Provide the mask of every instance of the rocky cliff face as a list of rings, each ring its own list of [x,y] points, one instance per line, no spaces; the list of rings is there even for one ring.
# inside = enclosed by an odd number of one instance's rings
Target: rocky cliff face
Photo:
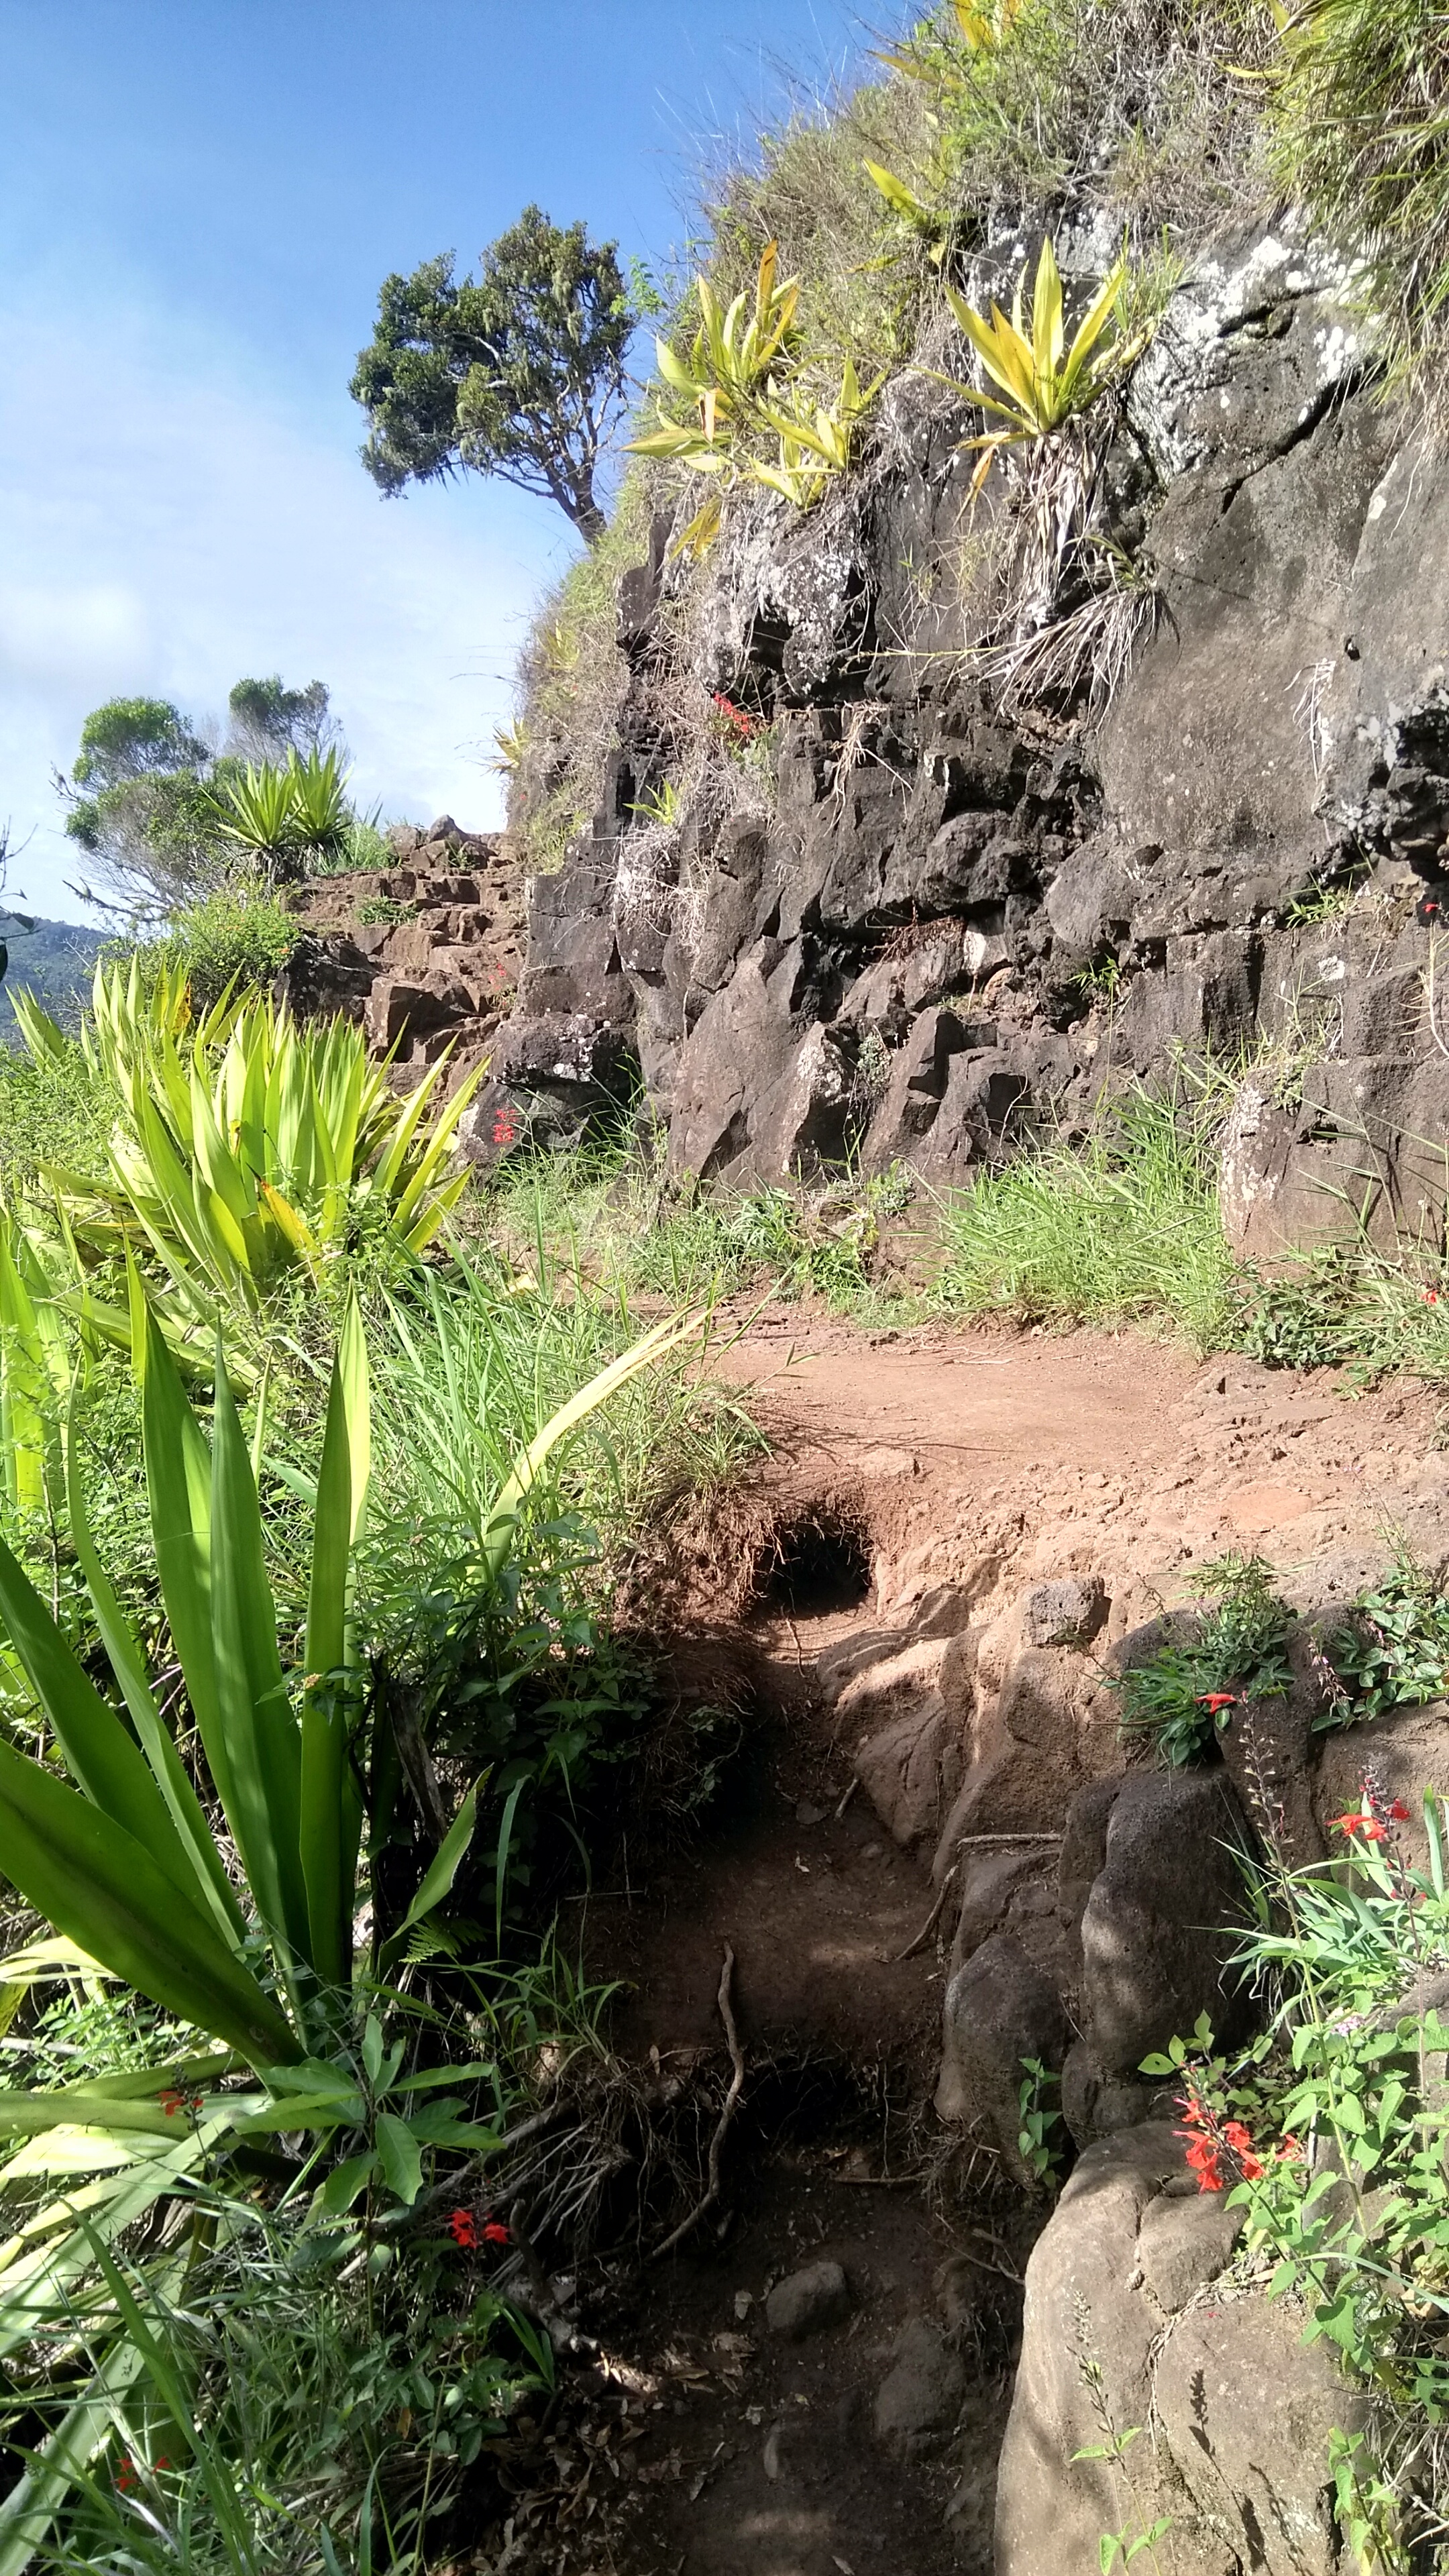
[[[814,1174],[855,1150],[876,1167],[904,1155],[936,1180],[963,1181],[1045,1117],[1086,1115],[1107,1080],[1162,1071],[1178,1045],[1227,1057],[1271,1041],[1270,1068],[1243,1098],[1231,1141],[1229,1217],[1245,1249],[1340,1228],[1346,1184],[1386,1222],[1442,1220],[1441,1136],[1449,1075],[1428,1023],[1424,976],[1449,868],[1449,608],[1439,570],[1449,529],[1449,472],[1380,400],[1340,260],[1287,222],[1220,241],[1178,289],[1121,402],[1105,458],[1113,529],[1134,566],[1107,606],[1041,629],[1001,595],[1012,488],[998,473],[973,514],[968,498],[975,413],[922,376],[901,376],[883,398],[872,457],[810,515],[761,495],[740,503],[702,571],[671,552],[672,526],[656,521],[648,562],[620,585],[620,640],[631,674],[601,810],[558,874],[533,880],[519,1002],[495,1049],[496,1094],[512,1125],[564,1131],[642,1078],[678,1168],[737,1181]]]

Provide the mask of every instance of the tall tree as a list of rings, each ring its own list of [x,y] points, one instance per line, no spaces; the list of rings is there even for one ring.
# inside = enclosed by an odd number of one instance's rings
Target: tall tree
[[[97,794],[131,780],[200,767],[208,757],[208,747],[173,703],[146,697],[115,698],[91,713],[83,722],[79,751],[71,773],[74,786]]]
[[[606,524],[593,489],[602,445],[626,398],[625,357],[633,319],[614,243],[590,245],[583,222],[561,229],[533,205],[482,254],[478,279],[455,282],[453,253],[426,261],[409,276],[391,275],[380,290],[377,329],[352,378],[351,392],[367,413],[370,433],[361,456],[384,494],[399,494],[409,483],[442,480],[465,468],[553,499],[586,538],[596,537]]]
[[[85,897],[138,919],[156,919],[197,900],[237,870],[239,842],[220,820],[227,789],[246,784],[246,763],[257,763],[266,772],[283,768],[296,755],[316,759],[319,745],[336,735],[325,683],[289,690],[275,677],[239,681],[229,695],[229,729],[221,750],[172,703],[143,697],[114,699],[89,714],[82,727],[79,751],[69,776],[57,772],[55,783],[66,805],[66,835],[93,861],[99,892],[80,886]]]
[[[293,750],[301,756],[322,751],[336,736],[337,726],[330,713],[329,688],[317,679],[300,689],[287,689],[278,674],[262,679],[242,679],[229,691],[227,750],[252,763],[284,763]]]

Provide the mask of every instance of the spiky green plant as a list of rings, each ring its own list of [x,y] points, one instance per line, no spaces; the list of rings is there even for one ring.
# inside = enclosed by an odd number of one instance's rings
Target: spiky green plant
[[[145,987],[135,959],[129,968],[98,966],[84,1046],[116,1109],[108,1186],[57,1167],[45,1167],[65,1210],[69,1239],[87,1266],[134,1248],[160,1262],[174,1300],[208,1325],[224,1307],[256,1315],[282,1274],[301,1268],[317,1285],[335,1273],[368,1218],[379,1216],[388,1242],[403,1260],[423,1252],[467,1185],[467,1172],[451,1168],[456,1127],[483,1074],[477,1067],[439,1109],[436,1096],[446,1069],[440,1060],[405,1099],[391,1089],[385,1065],[370,1060],[362,1033],[344,1019],[303,1025],[258,992],[221,1000],[196,1021],[181,971],[165,971]],[[16,1010],[27,1045],[38,1059],[66,1041],[29,996],[20,996]]]
[[[309,859],[330,857],[344,844],[354,819],[340,754],[334,746],[325,753],[314,750],[302,758],[294,750],[285,764],[246,765],[241,777],[225,780],[220,793],[209,800],[217,829],[272,881],[300,874]]]

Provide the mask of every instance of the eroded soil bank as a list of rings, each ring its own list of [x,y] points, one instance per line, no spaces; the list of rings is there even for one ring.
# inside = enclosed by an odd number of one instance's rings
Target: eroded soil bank
[[[949,2569],[990,2576],[996,2466],[1019,2343],[1022,2271],[1050,2207],[972,2127],[933,2110],[946,1982],[992,1921],[1070,1986],[1072,1925],[1061,1838],[1074,1785],[1122,1767],[1115,1729],[1077,1683],[1059,1705],[1077,1740],[1021,1747],[970,1796],[983,1748],[966,1741],[926,1787],[870,1752],[941,1698],[969,1633],[976,1689],[1006,1674],[1039,1587],[1085,1579],[1100,1599],[1099,1625],[1075,1658],[1093,1682],[1125,1633],[1182,1599],[1185,1574],[1228,1547],[1265,1553],[1291,1599],[1306,1586],[1347,1596],[1399,1537],[1434,1565],[1449,1471],[1434,1397],[1402,1385],[1363,1394],[1327,1373],[1301,1378],[1234,1360],[1203,1365],[1137,1338],[986,1331],[870,1335],[794,1308],[757,1317],[717,1364],[748,1388],[772,1439],[697,1595],[692,1689],[741,1711],[744,1746],[692,1847],[640,1865],[628,1849],[582,1910],[590,1973],[625,1981],[611,2036],[647,2098],[666,2108],[709,2074],[710,2127],[729,2074],[718,1999],[725,1952],[745,2088],[721,2155],[722,2198],[673,2256],[615,2270],[582,2322],[596,2348],[543,2428],[552,2503],[522,2495],[503,2562],[643,2576],[931,2576]],[[949,1876],[941,1824],[965,1765],[967,1791]],[[845,2287],[799,2294],[789,2285],[818,2265],[839,2265]],[[770,2294],[782,2285],[809,2325],[797,2340]]]

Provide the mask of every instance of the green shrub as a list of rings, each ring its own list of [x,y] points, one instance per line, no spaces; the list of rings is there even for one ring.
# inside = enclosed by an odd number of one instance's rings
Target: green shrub
[[[1165,1645],[1142,1663],[1128,1668],[1119,1681],[1123,1732],[1144,1731],[1154,1734],[1159,1754],[1175,1768],[1204,1759],[1232,1721],[1234,1709],[1285,1692],[1291,1679],[1286,1650],[1293,1614],[1275,1592],[1272,1567],[1263,1558],[1230,1554],[1203,1567],[1190,1578],[1191,1588],[1211,1601],[1190,1639]]]
[[[1378,1717],[1396,1708],[1420,1705],[1443,1697],[1449,1688],[1449,1602],[1424,1569],[1401,1547],[1390,1572],[1359,1595],[1325,1645],[1324,1655],[1332,1677],[1327,1702],[1316,1723],[1319,1731]]]
[[[1232,2061],[1215,2054],[1207,2027],[1144,2061],[1144,2073],[1175,2082],[1192,2165],[1204,2193],[1221,2191],[1247,2214],[1241,2268],[1248,2278],[1270,2266],[1269,2293],[1293,2295],[1306,2309],[1305,2339],[1332,2342],[1352,2379],[1377,2394],[1382,2407],[1367,2445],[1338,2444],[1325,2468],[1334,2478],[1340,2511],[1357,2519],[1371,2502],[1386,2516],[1379,2537],[1395,2547],[1365,2551],[1362,2563],[1387,2570],[1427,2564],[1410,2545],[1426,2533],[1434,2459],[1422,2442],[1424,2425],[1449,2422],[1449,2364],[1446,2360],[1449,2111],[1441,2074],[1449,2033],[1415,1993],[1441,1991],[1449,1950],[1445,1805],[1431,1790],[1424,1800],[1428,1869],[1410,1865],[1399,1830],[1409,1813],[1366,1780],[1358,1803],[1334,1823],[1343,1847],[1332,1862],[1291,1873],[1272,1850],[1248,1878],[1254,1925],[1238,1949],[1238,1964],[1268,2007],[1267,2029]],[[1380,2480],[1374,2466],[1398,2454],[1398,2481]]]
[[[201,901],[172,915],[167,936],[138,953],[148,983],[164,968],[184,973],[198,1014],[206,1013],[229,987],[239,993],[270,985],[289,959],[300,935],[297,919],[263,881],[242,879],[229,882]]]

